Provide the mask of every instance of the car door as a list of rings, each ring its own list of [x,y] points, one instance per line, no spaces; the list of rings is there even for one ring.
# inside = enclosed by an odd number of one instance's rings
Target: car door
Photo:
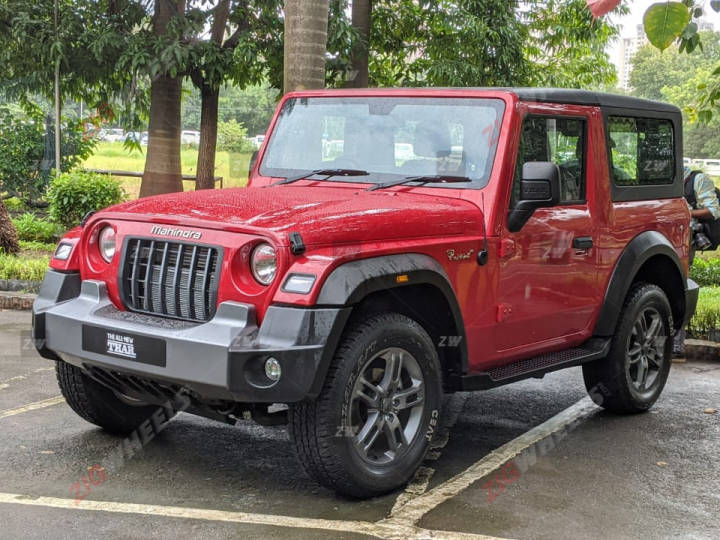
[[[523,119],[510,201],[511,208],[520,196],[520,177],[524,163],[534,161],[554,162],[560,169],[560,202],[554,207],[537,209],[521,229],[512,233],[505,229],[501,243],[501,255],[497,313],[496,350],[508,358],[520,357],[531,353],[566,347],[585,338],[597,305],[596,290],[597,276],[595,254],[596,229],[587,195],[588,143],[588,117],[584,115],[530,114]]]

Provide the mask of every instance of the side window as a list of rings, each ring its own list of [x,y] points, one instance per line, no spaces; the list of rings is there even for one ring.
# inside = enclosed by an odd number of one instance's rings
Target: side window
[[[560,204],[577,203],[585,200],[585,159],[586,137],[585,120],[574,118],[535,116],[529,116],[524,120],[516,164],[511,201],[512,207],[519,198],[523,163],[535,161],[553,162],[560,168]]]
[[[611,171],[615,186],[662,185],[673,184],[675,167],[673,126],[669,120],[661,119],[609,116],[608,121],[608,141],[611,157]]]

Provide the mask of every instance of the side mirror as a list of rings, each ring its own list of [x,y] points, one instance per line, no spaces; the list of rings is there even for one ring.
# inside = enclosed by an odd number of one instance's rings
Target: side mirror
[[[248,181],[251,173],[257,159],[259,152],[259,150],[255,150],[252,154],[249,162],[248,171]]]
[[[508,228],[512,233],[520,230],[532,215],[537,208],[556,206],[560,197],[560,171],[556,164],[549,162],[527,162],[523,166],[520,190],[520,197],[508,215]]]

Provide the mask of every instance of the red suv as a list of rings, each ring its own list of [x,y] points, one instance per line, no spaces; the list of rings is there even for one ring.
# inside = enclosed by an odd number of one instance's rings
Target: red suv
[[[170,194],[133,201],[95,213],[60,242],[34,307],[34,335],[41,355],[56,361],[59,385],[70,406],[85,419],[113,433],[151,433],[153,412],[183,397],[183,410],[228,422],[251,418],[262,424],[286,423],[303,468],[325,486],[353,496],[373,496],[402,486],[420,465],[438,420],[443,392],[487,389],[582,363],[586,387],[602,407],[621,414],[648,410],[662,392],[671,364],[671,337],[694,312],[699,287],[688,278],[689,212],[682,193],[682,118],[679,109],[662,103],[574,90],[508,89],[378,89],[294,92],[282,99],[245,188]]]

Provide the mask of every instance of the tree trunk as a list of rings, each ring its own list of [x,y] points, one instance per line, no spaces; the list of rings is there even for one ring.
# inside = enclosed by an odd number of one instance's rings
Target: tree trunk
[[[19,242],[17,232],[11,220],[7,209],[2,200],[0,200],[0,250],[2,253],[16,255],[19,251]]]
[[[284,92],[307,89],[323,88],[325,84],[325,62],[329,8],[329,0],[285,0],[284,70]]]
[[[219,86],[212,86],[198,74],[194,74],[193,81],[201,92],[201,115],[200,138],[198,151],[196,190],[203,189],[213,189],[214,185],[217,138],[218,106],[219,102]],[[210,39],[218,45],[222,44],[230,12],[230,0],[222,0],[218,5],[214,13]]]
[[[151,84],[151,98],[149,132],[149,136],[145,166],[140,192],[140,198],[159,194],[182,191],[181,160],[180,150],[181,142],[181,101],[182,79],[160,76]]]
[[[200,128],[201,132],[198,153],[196,189],[210,189],[214,188],[215,165],[216,151],[218,120],[219,88],[211,88],[205,85],[201,90],[201,124]]]
[[[351,78],[348,82],[348,87],[361,88],[367,88],[369,85],[369,50],[371,23],[372,0],[353,0],[352,5],[352,25],[358,32],[360,36],[360,41],[354,45],[351,57]]]
[[[181,171],[180,147],[181,141],[181,101],[182,77],[172,78],[166,75],[160,75],[151,82],[151,97],[149,131],[149,138],[144,172],[140,192],[140,197],[180,191],[183,189]],[[156,0],[153,18],[153,31],[156,36],[164,35],[172,18],[184,12],[185,0]]]

